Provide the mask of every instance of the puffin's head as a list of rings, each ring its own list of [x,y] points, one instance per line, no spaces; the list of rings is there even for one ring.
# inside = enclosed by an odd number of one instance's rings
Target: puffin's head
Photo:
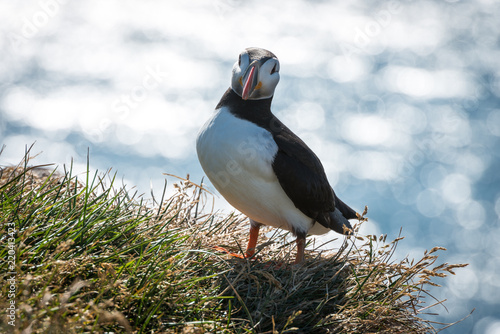
[[[263,99],[272,97],[275,89],[279,81],[279,73],[280,65],[276,56],[271,52],[264,49],[254,47],[245,49],[239,56],[239,60],[233,65],[231,87],[244,101],[248,99],[253,100]]]

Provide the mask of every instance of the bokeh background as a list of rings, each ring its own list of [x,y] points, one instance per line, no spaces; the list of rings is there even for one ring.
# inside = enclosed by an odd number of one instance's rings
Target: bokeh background
[[[188,173],[195,182],[204,176],[195,154],[195,137],[229,84],[231,68],[242,48],[256,45],[273,51],[281,61],[281,79],[273,103],[274,113],[309,144],[323,162],[329,178],[340,197],[360,211],[368,204],[370,221],[366,233],[387,234],[390,241],[402,231],[403,239],[396,257],[418,257],[435,245],[447,248],[438,261],[471,264],[449,279],[435,281],[445,286],[431,291],[437,299],[449,299],[432,320],[447,322],[458,320],[475,308],[473,315],[444,333],[500,333],[500,5],[498,1],[313,1],[293,0],[285,2],[220,0],[216,1],[68,1],[64,0],[16,1],[1,0],[0,11],[0,144],[7,145],[0,159],[1,165],[18,164],[26,147],[36,141],[32,153],[42,152],[33,163],[74,164],[77,171],[84,172],[89,148],[91,169],[104,171],[112,167],[124,183],[149,197],[151,187],[160,193],[165,177],[163,172],[184,176]],[[215,208],[227,212],[232,209],[219,197]]]

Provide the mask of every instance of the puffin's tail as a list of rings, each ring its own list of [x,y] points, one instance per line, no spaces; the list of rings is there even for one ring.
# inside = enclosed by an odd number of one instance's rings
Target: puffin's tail
[[[335,211],[331,212],[329,212],[329,222],[328,227],[338,233],[348,235],[352,234],[353,230],[351,225],[349,221],[347,220],[339,209],[340,208],[335,208]]]
[[[351,235],[353,231],[352,227],[348,219],[357,219],[358,215],[355,210],[350,207],[337,197],[335,193],[332,188],[334,196],[335,206],[335,210],[331,212],[324,212],[318,215],[317,220],[320,224],[335,231],[335,232],[346,235]]]
[[[338,208],[343,216],[347,219],[357,219],[357,214],[355,210],[350,207],[337,197],[335,193],[334,192],[335,202],[335,208]]]

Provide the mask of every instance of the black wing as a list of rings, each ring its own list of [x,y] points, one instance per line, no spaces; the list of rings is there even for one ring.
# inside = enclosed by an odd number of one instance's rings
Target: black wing
[[[329,212],[335,210],[335,195],[328,181],[322,165],[319,159],[309,147],[289,129],[282,125],[279,132],[274,133],[274,138],[278,146],[278,151],[274,159],[273,168],[281,185],[285,192],[295,205],[299,209],[306,215],[315,219],[320,212]]]
[[[307,216],[316,220],[324,226],[331,228],[327,213],[332,212],[337,208],[346,219],[351,219],[356,218],[356,212],[337,197],[334,192],[328,181],[323,167],[319,159],[311,149],[297,136],[294,133],[275,118],[273,121],[275,130],[279,129],[279,131],[273,131],[273,135],[278,147],[278,151],[274,159],[273,168],[282,188],[297,208]]]

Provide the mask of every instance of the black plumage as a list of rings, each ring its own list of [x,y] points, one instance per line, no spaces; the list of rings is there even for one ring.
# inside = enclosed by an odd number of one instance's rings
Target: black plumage
[[[296,135],[277,118],[271,111],[272,98],[253,100],[244,100],[230,88],[229,88],[223,96],[216,108],[227,107],[234,116],[252,122],[270,132],[278,147],[272,166],[282,188],[298,209],[307,216],[324,226],[334,230],[339,233],[350,233],[342,227],[352,228],[347,220],[356,218],[356,212],[338,198],[329,183],[322,165],[319,159],[313,151]],[[341,222],[333,213],[337,207],[344,218]],[[293,231],[297,234],[304,233],[308,231]]]

